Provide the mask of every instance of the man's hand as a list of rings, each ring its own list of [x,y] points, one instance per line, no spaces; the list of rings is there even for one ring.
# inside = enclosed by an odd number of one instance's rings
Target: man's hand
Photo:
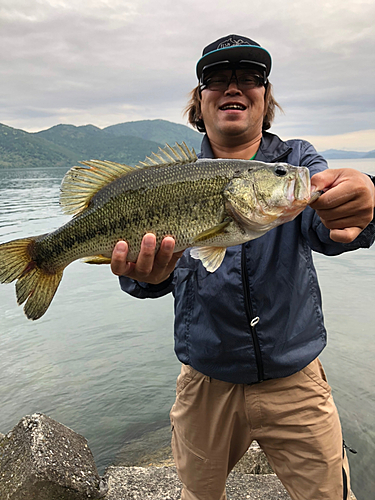
[[[148,233],[143,238],[140,251],[136,263],[127,262],[128,246],[125,241],[119,241],[116,245],[112,254],[111,269],[114,274],[120,276],[126,276],[140,282],[146,282],[152,284],[157,284],[167,279],[173,270],[177,261],[182,256],[183,251],[174,254],[175,240],[171,237],[165,237],[162,242],[159,250],[155,256],[156,238],[154,234]]]
[[[356,170],[347,168],[341,169],[329,169],[316,174],[311,178],[312,192],[317,191],[325,191],[318,200],[310,205],[317,212],[323,223],[330,231],[330,238],[337,242],[348,243],[354,240],[366,226],[370,223],[374,216],[375,198],[375,188],[370,178],[366,175]]]

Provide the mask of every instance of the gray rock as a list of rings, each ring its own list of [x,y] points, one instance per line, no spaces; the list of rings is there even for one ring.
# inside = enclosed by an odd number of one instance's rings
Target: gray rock
[[[175,467],[109,467],[106,472],[105,477],[108,484],[108,493],[104,500],[179,500],[181,492],[181,483],[177,475]],[[263,475],[244,474],[239,472],[232,472],[229,476],[227,482],[227,500],[256,500],[260,499],[275,500],[290,500],[289,496],[277,477],[273,474]]]
[[[101,498],[105,493],[92,454],[87,444],[86,439],[65,426],[42,414],[35,414],[25,417],[0,442],[0,500],[84,500]]]
[[[131,467],[111,466],[106,471],[104,478],[108,485],[108,490],[105,500],[180,500],[182,486],[177,474],[176,468],[172,466],[154,467]],[[232,471],[228,477],[226,489],[228,500],[291,500],[289,495],[275,474],[249,474]],[[350,500],[356,500],[355,496],[351,493]]]
[[[256,441],[253,442],[245,454],[241,459],[236,465],[233,470],[235,472],[239,472],[249,474],[275,474],[271,467],[267,459],[265,454]]]

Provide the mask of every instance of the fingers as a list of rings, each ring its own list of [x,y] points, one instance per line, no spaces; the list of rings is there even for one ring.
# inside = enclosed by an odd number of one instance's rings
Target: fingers
[[[138,276],[138,281],[144,281],[143,278],[147,278],[151,272],[153,268],[155,255],[156,242],[156,238],[154,234],[148,233],[142,239],[140,252],[137,258],[137,261],[132,274]]]
[[[331,239],[336,242],[345,243],[349,243],[355,240],[360,233],[362,232],[362,228],[356,227],[349,227],[351,228],[341,229],[334,229],[330,231],[330,239]]]
[[[355,170],[354,169],[338,169],[326,170],[314,175],[311,180],[312,190],[325,191],[311,206],[317,213],[326,227],[331,230],[330,237],[335,241],[347,243],[354,240],[365,227],[370,223],[374,216],[375,194],[374,186],[369,178],[364,174]]]
[[[159,250],[155,256],[156,242],[155,234],[149,233],[143,237],[139,254],[136,263],[127,262],[128,246],[126,242],[122,241],[117,243],[113,252],[111,267],[113,273],[119,276],[126,276],[137,281],[157,284],[167,279],[173,270],[177,261],[181,256],[184,251],[174,254],[175,242],[172,237],[165,237],[162,242]]]
[[[124,241],[119,241],[116,245],[114,249],[112,254],[111,265],[111,269],[114,274],[118,276],[127,275],[128,272],[131,266],[131,263],[128,263],[126,260],[128,252],[128,244]]]

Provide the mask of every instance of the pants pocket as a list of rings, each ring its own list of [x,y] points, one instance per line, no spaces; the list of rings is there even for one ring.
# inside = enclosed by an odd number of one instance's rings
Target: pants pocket
[[[331,394],[331,388],[327,381],[326,374],[320,361],[317,357],[316,359],[300,371],[303,373],[311,380],[325,390],[329,394]]]

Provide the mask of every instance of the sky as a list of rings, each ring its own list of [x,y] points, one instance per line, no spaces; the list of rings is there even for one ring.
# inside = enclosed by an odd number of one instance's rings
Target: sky
[[[283,108],[283,113],[278,113],[271,130],[283,139],[302,138],[309,140],[321,151],[329,148],[362,151],[375,150],[375,0],[208,0],[0,0],[0,123],[34,133],[61,123],[80,125],[92,124],[101,128],[128,121],[159,118],[187,125],[183,112],[190,91],[196,84],[195,67],[204,47],[218,38],[233,33],[246,36],[256,41],[272,54],[273,65],[270,77],[276,98]]]

